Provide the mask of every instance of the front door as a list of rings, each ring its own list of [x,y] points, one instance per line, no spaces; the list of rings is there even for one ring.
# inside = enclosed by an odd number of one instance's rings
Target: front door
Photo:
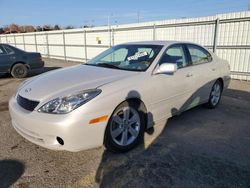
[[[168,63],[173,63],[177,64],[177,71],[172,74],[156,74],[152,76],[154,93],[152,97],[152,110],[155,117],[154,118],[155,121],[159,120],[163,118],[167,118],[180,112],[186,109],[189,104],[191,97],[192,99],[192,94],[194,90],[194,83],[192,66],[189,66],[187,59],[186,52],[182,44],[176,44],[167,48],[160,61],[159,64]]]

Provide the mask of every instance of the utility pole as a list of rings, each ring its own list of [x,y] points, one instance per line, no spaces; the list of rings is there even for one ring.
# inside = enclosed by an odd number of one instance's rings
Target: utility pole
[[[138,11],[137,14],[137,21],[139,24],[140,20],[140,11]]]
[[[112,37],[111,24],[110,18],[112,15],[113,14],[109,14],[108,17],[108,25],[109,39],[109,47],[113,46],[112,45]]]
[[[108,27],[110,27],[110,15],[108,15]]]

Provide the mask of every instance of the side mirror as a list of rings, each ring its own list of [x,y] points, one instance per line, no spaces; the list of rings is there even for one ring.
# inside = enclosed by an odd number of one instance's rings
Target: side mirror
[[[156,71],[156,74],[172,74],[177,71],[177,65],[173,63],[162,63],[158,68]]]

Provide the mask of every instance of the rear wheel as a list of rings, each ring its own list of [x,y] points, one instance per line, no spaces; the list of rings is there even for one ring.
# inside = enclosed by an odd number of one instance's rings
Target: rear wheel
[[[106,131],[105,135],[105,139],[104,143],[107,149],[116,152],[125,152],[135,147],[143,138],[145,126],[145,116],[144,112],[142,108],[142,105],[135,102],[128,102],[126,101],[124,102],[118,106],[110,118]]]
[[[209,100],[207,104],[208,108],[216,108],[220,101],[222,92],[222,85],[221,81],[217,80],[214,84],[210,93],[210,95]]]
[[[25,64],[19,63],[17,64],[16,64],[12,67],[11,71],[11,75],[15,78],[22,78],[26,77],[28,73],[28,69],[27,66],[23,65]]]

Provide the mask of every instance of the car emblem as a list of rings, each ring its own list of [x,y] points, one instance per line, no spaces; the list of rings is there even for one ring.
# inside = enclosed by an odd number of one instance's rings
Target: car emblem
[[[25,89],[26,94],[27,93],[31,91],[31,88],[26,88],[28,89]]]

